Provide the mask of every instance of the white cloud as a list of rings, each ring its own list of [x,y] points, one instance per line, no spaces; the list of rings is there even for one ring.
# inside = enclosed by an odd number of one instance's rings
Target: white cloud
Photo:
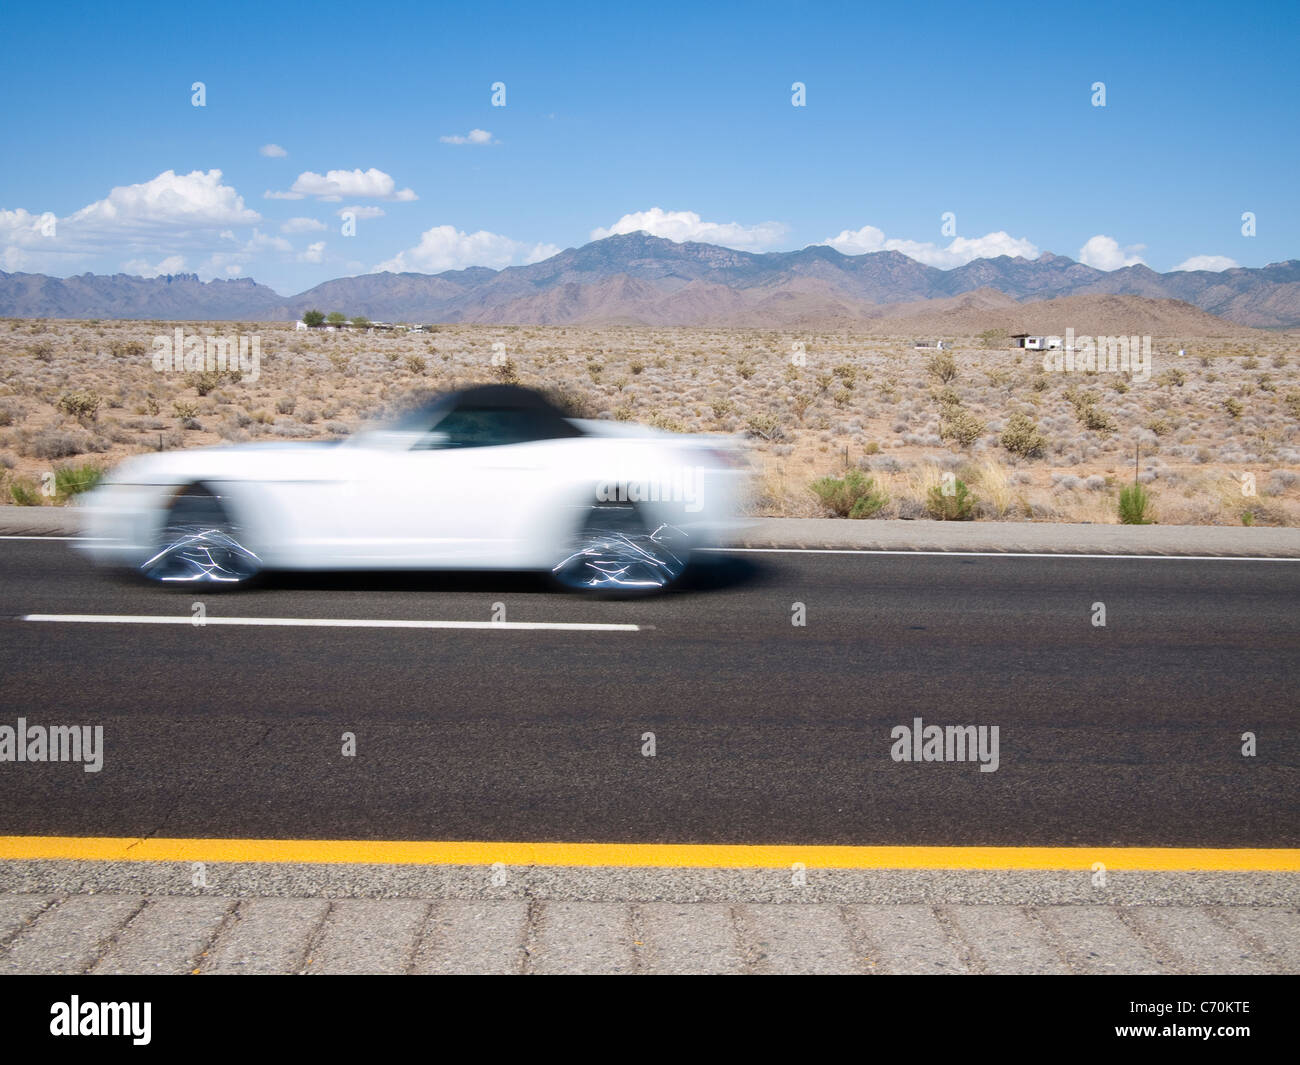
[[[955,237],[945,248],[931,242],[920,242],[886,237],[880,228],[868,225],[856,230],[844,230],[838,236],[822,242],[847,255],[855,255],[881,251],[897,251],[925,264],[942,269],[950,269],[980,258],[991,258],[1003,255],[1031,259],[1038,257],[1039,249],[1025,238],[1014,238],[1002,230],[974,238]]]
[[[486,145],[500,142],[494,141],[491,132],[475,128],[466,135],[449,135],[440,137],[440,142],[457,145]]]
[[[0,211],[0,245],[7,268],[29,267],[47,272],[76,270],[98,256],[131,254],[130,262],[147,264],[146,256],[176,255],[186,250],[203,250],[218,245],[220,230],[261,222],[261,215],[247,207],[235,189],[223,183],[220,169],[178,174],[170,169],[143,183],[115,187],[103,198],[59,219],[52,214],[34,215],[25,210]]]
[[[414,201],[419,197],[409,188],[398,190],[394,178],[375,168],[363,171],[358,168],[353,170],[332,170],[323,175],[309,171],[301,173],[287,192],[266,191],[265,197],[271,199],[300,199],[311,196],[323,201],[339,202],[345,197],[404,202]]]
[[[1145,245],[1134,245],[1121,247],[1114,238],[1104,235],[1096,235],[1089,239],[1080,250],[1078,259],[1081,263],[1099,270],[1111,271],[1125,267],[1144,264],[1144,260],[1137,254],[1145,249]]]
[[[752,226],[744,226],[737,223],[717,223],[703,221],[698,213],[687,211],[666,211],[656,206],[647,211],[626,214],[608,228],[597,228],[591,232],[591,239],[598,240],[609,236],[643,231],[655,236],[679,242],[696,241],[715,244],[740,250],[761,251],[779,242],[788,229],[783,223],[765,222]]]
[[[298,261],[303,262],[319,264],[323,261],[325,245],[325,241],[319,241],[311,244],[302,252],[298,256]]]
[[[540,261],[558,253],[562,249],[552,244],[530,244],[485,231],[468,234],[448,224],[431,228],[423,233],[419,244],[376,266],[373,271],[401,272],[414,271],[432,273],[472,266],[484,266],[496,269]]]
[[[1239,267],[1239,263],[1229,257],[1218,255],[1201,255],[1192,257],[1172,268],[1172,272],[1183,271],[1208,271],[1217,272]]]
[[[336,213],[340,218],[346,213],[351,213],[358,220],[385,216],[385,211],[381,208],[377,206],[362,206],[354,205],[339,209]]]
[[[169,170],[146,182],[113,188],[105,198],[88,205],[60,222],[60,226],[81,234],[100,234],[119,241],[125,235],[168,229],[189,229],[248,224],[260,221],[260,215],[247,207],[234,188],[221,184],[222,171],[214,169],[208,172],[196,171],[181,176]]]
[[[324,231],[328,226],[316,219],[308,217],[294,217],[282,224],[280,228],[283,233],[296,234],[317,231]]]
[[[184,256],[174,255],[164,259],[156,265],[151,265],[143,259],[135,259],[122,263],[122,269],[126,273],[143,277],[153,277],[165,275],[172,275],[185,272],[186,263]]]
[[[287,157],[288,153],[284,148],[274,143],[269,143],[259,147],[259,152],[262,156],[272,158],[282,158]]]

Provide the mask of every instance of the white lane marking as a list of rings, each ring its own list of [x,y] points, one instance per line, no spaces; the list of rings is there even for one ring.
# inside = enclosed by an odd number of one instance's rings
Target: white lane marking
[[[963,550],[938,551],[922,550],[766,548],[704,548],[699,550],[714,553],[768,553],[878,555],[953,557],[999,557],[1022,558],[1167,560],[1212,561],[1299,562],[1300,557],[1215,555],[1211,556],[1113,554],[1093,554],[1066,552],[971,551]]]
[[[188,625],[198,627],[219,625],[236,626],[435,629],[557,630],[570,631],[641,631],[642,625],[615,623],[582,623],[374,619],[333,619],[258,617],[207,617],[198,625],[192,616],[51,614],[22,615],[21,620],[32,622],[126,624]]]
[[[84,541],[103,540],[108,538],[98,537],[64,536],[42,535],[0,535],[0,540],[35,540],[58,541]]]

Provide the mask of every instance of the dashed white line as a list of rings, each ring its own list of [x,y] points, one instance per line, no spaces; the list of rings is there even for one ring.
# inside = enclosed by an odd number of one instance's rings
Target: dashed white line
[[[31,614],[21,616],[21,621],[53,623],[185,625],[195,627],[226,626],[427,629],[598,631],[639,631],[647,627],[634,624],[614,623],[515,622],[439,620],[299,618],[265,617],[205,617],[199,622],[192,616],[55,614]]]

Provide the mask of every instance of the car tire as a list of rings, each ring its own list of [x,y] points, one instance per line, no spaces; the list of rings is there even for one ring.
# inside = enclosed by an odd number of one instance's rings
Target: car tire
[[[228,504],[216,490],[197,483],[181,489],[174,497],[155,542],[153,555],[138,567],[139,573],[149,581],[168,586],[208,585],[221,588],[246,587],[262,574],[263,561],[240,541],[244,532],[233,520]]]
[[[672,524],[649,521],[639,507],[629,502],[591,505],[578,528],[578,533],[566,554],[551,569],[551,580],[563,590],[615,598],[628,598],[661,593],[676,585],[690,564],[690,535]]]

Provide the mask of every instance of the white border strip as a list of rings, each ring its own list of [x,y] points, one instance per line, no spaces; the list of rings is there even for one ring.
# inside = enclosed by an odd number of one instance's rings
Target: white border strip
[[[288,618],[274,617],[206,617],[199,623],[191,616],[56,614],[30,614],[21,616],[20,620],[30,622],[120,624],[186,625],[198,628],[210,626],[252,626],[352,628],[518,630],[603,631],[641,631],[643,626],[632,624],[606,623],[510,622],[437,620]]]

